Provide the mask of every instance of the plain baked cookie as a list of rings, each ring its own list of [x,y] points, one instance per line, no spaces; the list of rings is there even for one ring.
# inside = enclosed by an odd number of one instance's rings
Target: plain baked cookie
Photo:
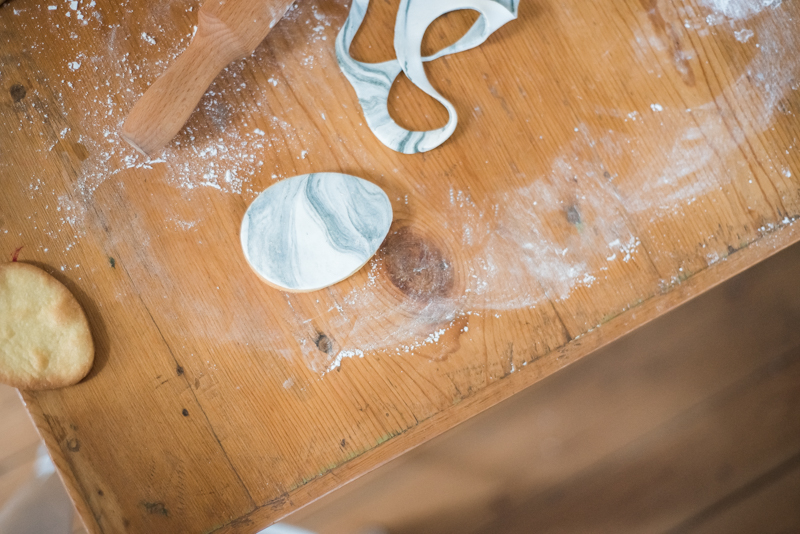
[[[81,307],[69,290],[54,278],[42,270],[28,264],[14,262],[0,265],[0,381],[20,389],[50,389],[75,384],[88,374],[94,359],[94,346],[87,319]]]

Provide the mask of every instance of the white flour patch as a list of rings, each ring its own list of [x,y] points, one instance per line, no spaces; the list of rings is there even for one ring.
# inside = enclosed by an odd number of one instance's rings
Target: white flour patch
[[[335,357],[333,361],[322,374],[322,376],[340,367],[343,359],[356,357],[363,358],[365,353],[359,349],[355,349],[353,350],[343,350],[338,353]]]
[[[748,40],[754,36],[754,32],[748,28],[733,32],[735,37],[738,42],[744,43],[748,42]]]
[[[440,328],[435,330],[429,334],[425,338],[414,341],[409,344],[400,344],[395,347],[395,352],[399,353],[402,352],[409,353],[427,345],[438,343],[441,337],[454,326],[454,322],[453,321],[445,328]],[[464,327],[461,332],[468,331],[468,327]]]
[[[76,238],[84,236],[85,234],[84,222],[86,210],[83,204],[72,199],[66,195],[60,195],[58,201],[57,210],[61,224],[70,226],[75,234]]]
[[[196,227],[198,221],[193,221],[173,220],[174,225],[176,230],[187,231]]]
[[[763,10],[770,7],[774,8],[781,4],[783,0],[700,0],[700,4],[718,14],[734,20],[745,19],[757,14]]]
[[[637,212],[656,210],[661,211],[670,211],[683,202],[697,196],[702,195],[720,186],[706,177],[697,178],[696,173],[707,166],[715,156],[714,146],[709,146],[705,133],[716,134],[716,143],[722,146],[725,153],[735,149],[735,144],[725,136],[725,127],[713,108],[707,114],[698,110],[695,114],[706,120],[703,126],[687,129],[663,154],[661,158],[652,158],[642,162],[642,166],[636,172],[644,177],[634,190],[622,193],[624,205],[628,211]],[[611,138],[618,142],[617,136],[612,135]]]
[[[761,22],[754,19],[756,31],[746,30],[759,35],[760,47],[741,75],[712,101],[688,110],[664,110],[664,114],[692,113],[696,125],[685,130],[672,140],[650,141],[651,146],[668,143],[664,151],[644,159],[634,172],[641,177],[633,182],[638,185],[635,190],[621,192],[621,200],[628,210],[635,212],[650,212],[656,218],[730,184],[734,173],[726,171],[724,167],[728,160],[739,148],[750,132],[761,133],[771,126],[778,104],[791,91],[796,90],[796,78],[800,72],[800,59],[795,52],[799,42],[797,28],[787,18],[773,17],[761,27]],[[748,2],[730,0],[730,2],[714,2],[726,16],[757,12],[766,7],[777,7],[781,2]],[[638,140],[617,132],[610,132],[599,140],[600,144],[619,152],[625,150]],[[720,110],[724,110],[727,116],[735,114],[728,103],[745,101],[759,104],[747,108],[746,112],[740,114],[743,120],[726,121]],[[651,133],[638,133],[645,136]]]
[[[634,254],[636,254],[641,243],[639,239],[635,237],[631,237],[628,241],[624,243],[617,239],[608,244],[608,247],[616,252],[611,255],[607,260],[611,261],[617,258],[618,252],[623,262],[629,262]]]

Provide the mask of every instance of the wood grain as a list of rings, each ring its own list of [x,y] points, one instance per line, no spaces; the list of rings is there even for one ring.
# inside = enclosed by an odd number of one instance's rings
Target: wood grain
[[[769,362],[763,368],[693,408],[686,413],[609,456],[593,468],[542,493],[522,499],[519,508],[513,508],[504,517],[477,531],[481,533],[502,532],[510,534],[525,532],[615,531],[619,530],[664,532],[681,523],[681,519],[700,513],[717,502],[720,494],[732,493],[762,473],[786,463],[800,452],[800,428],[796,422],[800,411],[800,348],[774,362]],[[731,442],[738,444],[735,457],[726,454]],[[606,492],[595,492],[601,481],[606,487]],[[659,484],[659,491],[649,491],[653,484]],[[686,484],[688,479],[694,479],[696,484]]]
[[[732,493],[675,528],[673,532],[719,532],[742,533],[767,528],[774,532],[791,532],[797,530],[800,525],[800,514],[796,505],[800,490],[800,454],[797,454],[749,484]]]
[[[97,347],[97,363],[89,378],[74,388],[25,396],[30,410],[91,532],[252,532],[452,427],[798,240],[798,121],[796,4],[789,2],[729,21],[708,2],[523,2],[519,17],[478,49],[431,63],[428,77],[459,111],[460,125],[452,139],[429,155],[401,156],[382,146],[370,133],[333,55],[333,40],[348,11],[345,2],[306,2],[293,8],[251,57],[224,70],[178,137],[156,159],[145,161],[116,136],[134,101],[188,44],[199,3],[193,0],[82,4],[75,10],[16,0],[0,8],[0,250],[7,254],[24,244],[21,259],[49,269],[75,293],[90,318]],[[265,286],[249,271],[237,241],[240,220],[251,199],[276,180],[319,170],[360,175],[384,188],[392,202],[396,221],[376,259],[350,279],[317,294],[287,295]],[[359,59],[389,58],[394,3],[375,3],[351,51]],[[392,94],[392,114],[436,127],[442,112],[400,80]],[[430,47],[453,41],[469,19],[452,17],[429,33]]]

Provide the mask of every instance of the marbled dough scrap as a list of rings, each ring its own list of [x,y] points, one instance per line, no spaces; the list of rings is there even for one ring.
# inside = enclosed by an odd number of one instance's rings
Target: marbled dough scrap
[[[392,221],[392,208],[388,197],[378,186],[354,176],[336,173],[316,173],[297,176],[282,181],[270,187],[258,196],[245,213],[241,229],[241,241],[246,259],[257,274],[268,283],[283,290],[299,292],[318,290],[341,281],[359,270],[375,253],[386,236]]]
[[[393,43],[398,59],[380,63],[364,63],[353,59],[349,52],[351,44],[366,14],[369,0],[353,0],[348,18],[337,37],[335,48],[341,70],[353,86],[369,127],[380,141],[393,150],[407,154],[429,151],[445,142],[454,132],[457,122],[457,114],[453,105],[447,100],[430,84],[424,71],[423,62],[470,49],[480,45],[498,28],[517,17],[519,0],[402,0],[398,10]],[[428,131],[410,131],[399,126],[391,117],[388,110],[388,96],[394,81],[402,70],[409,80],[444,106],[448,113],[448,120],[444,127]],[[478,11],[480,15],[471,28],[455,43],[430,56],[421,57],[421,44],[426,30],[435,19],[449,12],[463,9],[472,9]]]

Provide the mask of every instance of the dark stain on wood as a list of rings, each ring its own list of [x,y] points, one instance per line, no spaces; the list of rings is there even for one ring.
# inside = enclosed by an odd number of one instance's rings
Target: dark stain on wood
[[[85,160],[89,157],[89,153],[87,147],[83,144],[79,142],[71,142],[72,149],[74,153],[81,162]]]
[[[188,417],[189,415],[189,414],[188,410],[184,408],[181,413],[184,417]]]
[[[66,437],[66,431],[63,425],[60,417],[46,413],[42,413],[43,416],[47,424],[50,428],[53,434],[57,441],[63,441]]]
[[[333,350],[333,344],[330,338],[323,333],[319,332],[317,337],[315,338],[314,342],[317,348],[322,352],[328,354]]]
[[[567,207],[565,211],[566,216],[569,223],[577,227],[582,226],[582,221],[580,212],[577,205],[572,204]]]
[[[415,300],[426,301],[438,297],[445,297],[452,292],[454,284],[454,276],[452,264],[435,244],[417,234],[409,227],[404,227],[390,234],[386,240],[384,250],[386,270],[391,282],[407,296]]]
[[[649,18],[656,31],[669,48],[673,64],[686,85],[692,87],[696,85],[696,78],[693,70],[687,58],[687,54],[683,50],[683,45],[680,38],[679,32],[675,29],[674,25],[665,20],[659,9],[657,0],[640,0],[643,7],[647,12]]]
[[[143,501],[141,504],[149,514],[154,515],[162,515],[169,518],[169,512],[164,503],[162,502],[151,502]]]
[[[178,365],[176,368],[176,371],[177,375],[183,375],[184,373],[184,369],[182,366]]]
[[[111,267],[111,268],[115,268],[116,262],[114,257],[109,256],[109,263]]]
[[[65,161],[73,160],[77,160],[77,163],[83,162],[90,156],[87,147],[83,144],[79,142],[62,139],[57,142],[54,148],[55,152],[62,155],[65,159]]]
[[[795,114],[794,107],[791,101],[784,97],[776,104],[776,109],[782,114],[791,116]]]
[[[17,103],[24,99],[27,93],[27,92],[24,86],[20,84],[15,84],[10,87],[9,92],[12,99],[14,103]]]
[[[273,499],[265,504],[273,510],[277,511],[282,510],[286,503],[290,502],[287,494],[283,494]],[[248,519],[245,517],[232,522],[231,524],[233,525]]]

